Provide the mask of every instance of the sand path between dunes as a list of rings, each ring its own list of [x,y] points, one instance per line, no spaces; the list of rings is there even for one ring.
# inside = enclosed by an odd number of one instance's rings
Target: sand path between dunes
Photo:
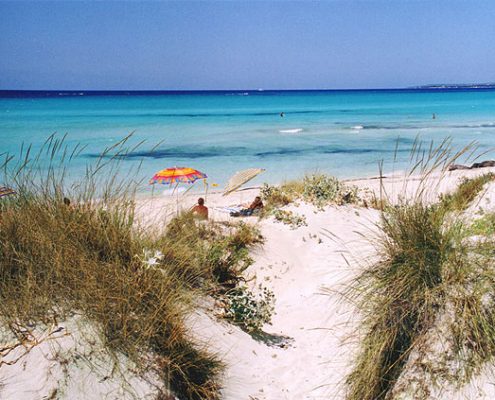
[[[198,313],[191,323],[193,332],[215,350],[227,364],[223,393],[225,400],[255,399],[262,400],[342,398],[342,382],[346,375],[357,340],[355,333],[357,315],[352,305],[345,301],[341,294],[349,280],[353,278],[360,269],[361,263],[354,259],[349,266],[343,256],[365,258],[373,253],[373,248],[362,235],[369,235],[379,216],[378,211],[352,207],[331,207],[315,214],[313,207],[306,205],[291,208],[307,217],[308,226],[293,230],[286,225],[264,219],[260,224],[266,243],[252,252],[255,262],[248,272],[248,276],[255,278],[249,283],[254,286],[261,283],[273,290],[276,298],[276,314],[273,318],[273,324],[265,326],[265,332],[272,335],[265,338],[285,343],[284,348],[255,339],[237,327]]]

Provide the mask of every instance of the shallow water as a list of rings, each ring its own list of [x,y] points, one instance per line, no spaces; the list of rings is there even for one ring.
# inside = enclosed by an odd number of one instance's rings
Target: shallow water
[[[93,95],[84,92],[38,94],[30,97],[19,93],[0,93],[0,152],[18,155],[22,143],[30,144],[37,150],[51,133],[66,134],[69,145],[80,143],[87,147],[69,165],[71,180],[82,174],[87,163],[93,162],[104,149],[132,132],[131,144],[145,140],[144,144],[121,160],[123,171],[142,162],[140,176],[147,178],[160,169],[172,166],[190,166],[208,174],[210,183],[224,184],[230,175],[243,168],[264,167],[267,171],[253,182],[276,182],[301,176],[308,172],[320,171],[347,178],[378,174],[378,162],[383,159],[385,172],[407,168],[409,150],[418,134],[422,140],[439,142],[450,135],[456,149],[476,140],[482,152],[495,147],[495,90],[395,90],[391,91],[299,91],[289,92],[267,91],[171,93],[165,94]],[[397,142],[400,149],[393,160]],[[144,182],[141,190],[150,190]],[[153,152],[152,147],[161,142]]]

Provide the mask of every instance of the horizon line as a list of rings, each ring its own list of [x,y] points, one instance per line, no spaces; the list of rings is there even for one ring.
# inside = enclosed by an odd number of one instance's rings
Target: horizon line
[[[314,92],[365,91],[390,91],[413,90],[434,90],[438,91],[443,90],[470,89],[472,90],[495,89],[495,83],[474,83],[472,84],[433,84],[409,86],[405,87],[373,88],[342,88],[338,89],[332,88],[317,88],[277,89],[266,89],[262,88],[248,89],[0,89],[0,93],[4,94],[13,93],[65,93],[69,94],[74,93],[144,93],[195,93],[216,92],[220,93],[231,92],[252,92],[256,93],[271,92]]]

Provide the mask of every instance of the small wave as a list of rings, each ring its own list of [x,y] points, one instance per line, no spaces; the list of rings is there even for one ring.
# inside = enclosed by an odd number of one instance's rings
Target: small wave
[[[279,130],[279,133],[287,133],[292,134],[301,132],[304,130],[301,128],[296,128],[294,129],[287,129]]]
[[[485,128],[495,128],[495,123],[491,122],[486,123],[474,124],[465,124],[451,125],[447,124],[443,125],[399,125],[401,124],[393,125],[359,125],[353,126],[349,129],[356,130],[413,130],[428,129],[432,128],[439,129],[437,128],[451,129],[464,128],[462,129]]]
[[[450,127],[457,128],[495,128],[495,123],[491,123],[491,122],[489,123],[474,124],[458,125],[453,125]]]

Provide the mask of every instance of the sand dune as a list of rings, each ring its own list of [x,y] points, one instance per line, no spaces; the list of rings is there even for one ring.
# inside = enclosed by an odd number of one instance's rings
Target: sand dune
[[[295,229],[269,218],[260,221],[254,217],[245,218],[249,223],[258,224],[266,243],[251,252],[255,262],[246,272],[246,277],[253,288],[260,283],[272,289],[276,297],[275,312],[272,324],[264,327],[265,334],[256,339],[235,326],[215,317],[207,307],[199,309],[188,321],[192,334],[220,356],[226,365],[222,392],[225,400],[275,400],[344,399],[344,379],[348,373],[360,339],[359,314],[353,305],[343,296],[346,286],[377,254],[372,244],[380,214],[377,210],[354,206],[331,206],[319,211],[310,205],[302,203],[287,208],[306,217],[307,225]],[[54,360],[47,362],[47,348],[40,346],[20,362],[13,365],[3,365],[0,369],[0,398],[5,399],[42,399],[51,394],[65,374]],[[83,373],[92,385],[68,385],[68,389],[56,398],[103,398],[105,393],[112,398],[120,398],[111,383],[102,381],[101,374],[75,362],[71,366],[72,380]],[[139,200],[137,207],[144,227],[160,229],[177,211],[176,199],[172,196],[156,196]],[[485,374],[460,392],[447,386],[430,398],[493,398],[491,367],[487,366]],[[221,207],[250,201],[259,191],[253,188],[224,197],[217,193],[210,194],[207,199],[211,218],[218,220],[232,219]],[[450,172],[439,184],[438,175],[433,176],[428,184],[430,200],[436,199],[439,193],[451,191],[465,175],[470,177],[495,170],[495,169]],[[384,186],[391,199],[396,200],[401,196],[412,197],[421,182],[416,178],[410,178],[405,185],[403,177],[397,176],[384,179]],[[495,188],[493,183],[476,201],[467,212],[474,219],[478,208],[493,209]],[[139,399],[154,393],[154,385],[132,377],[128,379],[131,390]],[[375,179],[364,179],[351,182],[361,188],[380,193],[379,181]],[[70,354],[77,354],[77,334],[69,345],[64,337],[54,341],[58,346],[71,347]],[[181,199],[181,207],[188,208],[193,205],[198,194],[188,194]],[[100,365],[108,362],[101,358]]]

